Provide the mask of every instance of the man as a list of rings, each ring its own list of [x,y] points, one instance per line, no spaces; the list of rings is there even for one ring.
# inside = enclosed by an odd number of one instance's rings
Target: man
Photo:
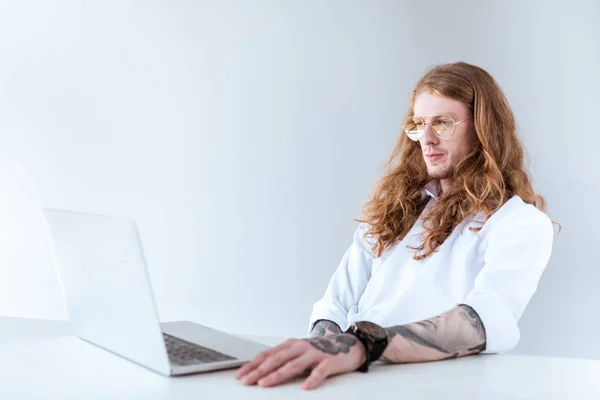
[[[493,78],[483,69],[463,62],[436,66],[416,84],[402,132],[387,164],[391,169],[379,182],[370,200],[365,206],[351,245],[344,255],[328,286],[324,297],[315,304],[310,319],[310,339],[291,339],[261,354],[238,370],[237,376],[243,383],[273,386],[310,371],[302,388],[313,389],[328,376],[359,370],[366,371],[371,362],[402,363],[432,361],[478,354],[505,352],[517,345],[520,335],[517,323],[532,295],[551,254],[553,235],[552,222],[544,212],[544,200],[534,193],[523,160],[523,148],[517,137],[514,117],[503,93]]]

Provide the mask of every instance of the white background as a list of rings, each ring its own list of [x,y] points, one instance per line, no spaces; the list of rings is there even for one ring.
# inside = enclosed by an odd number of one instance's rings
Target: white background
[[[353,224],[397,137],[413,85],[434,64],[463,60],[484,67],[496,78],[510,99],[527,152],[536,190],[547,198],[549,215],[563,226],[538,291],[521,321],[522,337],[518,352],[600,359],[600,305],[599,218],[596,206],[600,192],[598,173],[600,90],[600,1],[500,1],[220,1],[4,1],[0,3],[0,315],[66,319],[65,307],[43,227],[40,206],[132,216],[138,220],[162,319],[186,318],[232,332],[276,336],[304,336],[312,303],[320,297],[351,240]]]

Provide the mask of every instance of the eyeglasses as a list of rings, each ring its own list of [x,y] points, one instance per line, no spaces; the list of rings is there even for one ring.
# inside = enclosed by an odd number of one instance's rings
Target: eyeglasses
[[[449,139],[454,134],[456,126],[463,122],[473,118],[471,117],[465,119],[457,122],[449,115],[445,114],[433,115],[431,119],[428,123],[421,117],[417,117],[415,116],[407,118],[404,122],[403,129],[409,138],[414,141],[418,141],[425,132],[426,124],[430,124],[433,132],[441,139]]]

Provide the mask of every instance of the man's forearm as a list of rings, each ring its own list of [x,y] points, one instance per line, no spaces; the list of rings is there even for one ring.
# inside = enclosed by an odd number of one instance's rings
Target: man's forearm
[[[337,334],[341,333],[340,327],[335,323],[331,321],[327,320],[318,320],[313,327],[310,333],[310,338],[325,336],[332,334]]]
[[[386,329],[390,338],[389,343],[380,360],[392,363],[401,363],[433,361],[460,357],[479,353],[486,348],[486,336],[484,327],[477,313],[470,307],[466,305],[459,306],[439,316],[410,324],[397,326]]]

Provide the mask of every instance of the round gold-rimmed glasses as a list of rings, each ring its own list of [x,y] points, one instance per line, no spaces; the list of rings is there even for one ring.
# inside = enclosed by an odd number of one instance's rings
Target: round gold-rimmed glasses
[[[456,126],[461,123],[473,118],[471,117],[465,119],[457,122],[453,119],[453,117],[447,114],[438,114],[440,115],[435,115],[430,118],[429,122],[426,122],[422,117],[412,116],[414,117],[409,117],[404,121],[403,130],[411,140],[418,141],[422,136],[424,134],[426,125],[430,124],[432,131],[441,139],[449,139],[454,134]]]

